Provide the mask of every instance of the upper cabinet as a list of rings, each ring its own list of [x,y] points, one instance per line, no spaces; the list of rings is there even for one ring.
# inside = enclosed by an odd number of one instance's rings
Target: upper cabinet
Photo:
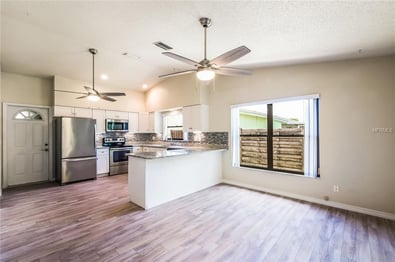
[[[93,109],[92,112],[92,118],[96,120],[96,133],[105,133],[105,110],[95,109]]]
[[[134,112],[129,112],[128,115],[129,115],[128,120],[129,118],[129,132],[131,133],[135,133],[139,132],[139,114]]]
[[[138,114],[139,132],[154,133],[160,133],[162,132],[161,127],[161,113],[159,112],[139,112]]]
[[[54,109],[54,116],[60,116],[75,117],[92,118],[92,109],[75,107],[59,106],[55,106]]]
[[[189,106],[183,107],[182,111],[183,113],[183,128],[184,132],[188,132],[199,131],[206,132],[208,131],[209,113],[208,109],[208,105],[196,105],[192,106]]]
[[[144,132],[147,133],[162,133],[162,120],[160,112],[139,112],[141,113],[134,112],[114,111],[98,109],[81,108],[77,107],[59,106],[54,106],[54,116],[81,117],[88,118],[92,118],[96,120],[96,133],[105,133],[105,119],[120,119],[129,121],[129,132],[132,133]]]
[[[139,112],[138,115],[138,122],[139,132],[150,132],[149,125],[149,113],[147,112]]]
[[[125,120],[129,119],[129,115],[128,112],[118,111],[107,111],[106,109],[106,117],[104,118],[111,119],[120,119]]]

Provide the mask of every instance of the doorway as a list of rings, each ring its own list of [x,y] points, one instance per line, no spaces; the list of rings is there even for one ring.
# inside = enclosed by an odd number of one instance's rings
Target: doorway
[[[16,105],[5,105],[4,117],[6,118],[4,129],[3,143],[4,149],[4,187],[45,181],[49,181],[49,109],[44,107],[40,107]]]

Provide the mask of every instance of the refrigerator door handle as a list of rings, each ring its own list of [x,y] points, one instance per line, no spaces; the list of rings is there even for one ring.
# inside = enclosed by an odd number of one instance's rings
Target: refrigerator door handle
[[[63,161],[68,162],[75,162],[80,161],[91,160],[95,159],[96,161],[97,157],[86,157],[84,158],[78,158],[66,159],[62,159]]]

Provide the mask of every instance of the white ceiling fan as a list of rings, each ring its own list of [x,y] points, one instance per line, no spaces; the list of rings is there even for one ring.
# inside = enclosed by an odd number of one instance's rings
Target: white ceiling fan
[[[90,47],[89,51],[92,55],[92,60],[93,58],[92,65],[92,72],[93,76],[92,83],[92,88],[90,87],[84,86],[85,90],[87,91],[86,95],[75,98],[78,99],[87,98],[93,101],[97,101],[101,99],[107,101],[114,102],[117,100],[109,96],[126,96],[126,94],[122,92],[100,92],[95,89],[95,65],[94,58],[97,53],[98,53],[97,49],[91,48]]]
[[[107,101],[114,102],[117,100],[111,97],[112,96],[126,96],[126,94],[122,92],[100,92],[95,89],[95,63],[94,56],[98,53],[98,49],[91,48],[87,50],[92,54],[92,76],[93,74],[92,83],[92,87],[84,86],[86,93],[82,92],[78,92],[61,90],[55,90],[57,91],[69,93],[83,94],[85,95],[75,98],[78,99],[88,98],[90,101],[98,101],[101,99]]]
[[[207,29],[211,24],[211,18],[202,17],[199,20],[204,29],[204,57],[202,61],[198,62],[171,52],[163,52],[162,54],[177,60],[196,67],[195,69],[188,70],[162,75],[158,76],[161,78],[164,78],[196,72],[199,80],[209,80],[213,79],[216,73],[218,74],[234,76],[241,76],[250,75],[253,73],[248,70],[229,67],[224,67],[224,65],[228,64],[238,59],[252,51],[245,46],[241,46],[231,50],[211,60],[207,60]]]

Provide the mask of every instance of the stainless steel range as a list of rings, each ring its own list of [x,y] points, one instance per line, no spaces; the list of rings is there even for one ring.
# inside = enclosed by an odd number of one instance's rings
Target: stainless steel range
[[[128,156],[125,154],[133,152],[133,147],[131,146],[126,146],[125,144],[126,140],[125,137],[106,137],[108,138],[103,138],[103,146],[108,146],[111,148],[109,149],[110,155],[110,175],[114,175],[118,174],[127,173],[128,171]]]

